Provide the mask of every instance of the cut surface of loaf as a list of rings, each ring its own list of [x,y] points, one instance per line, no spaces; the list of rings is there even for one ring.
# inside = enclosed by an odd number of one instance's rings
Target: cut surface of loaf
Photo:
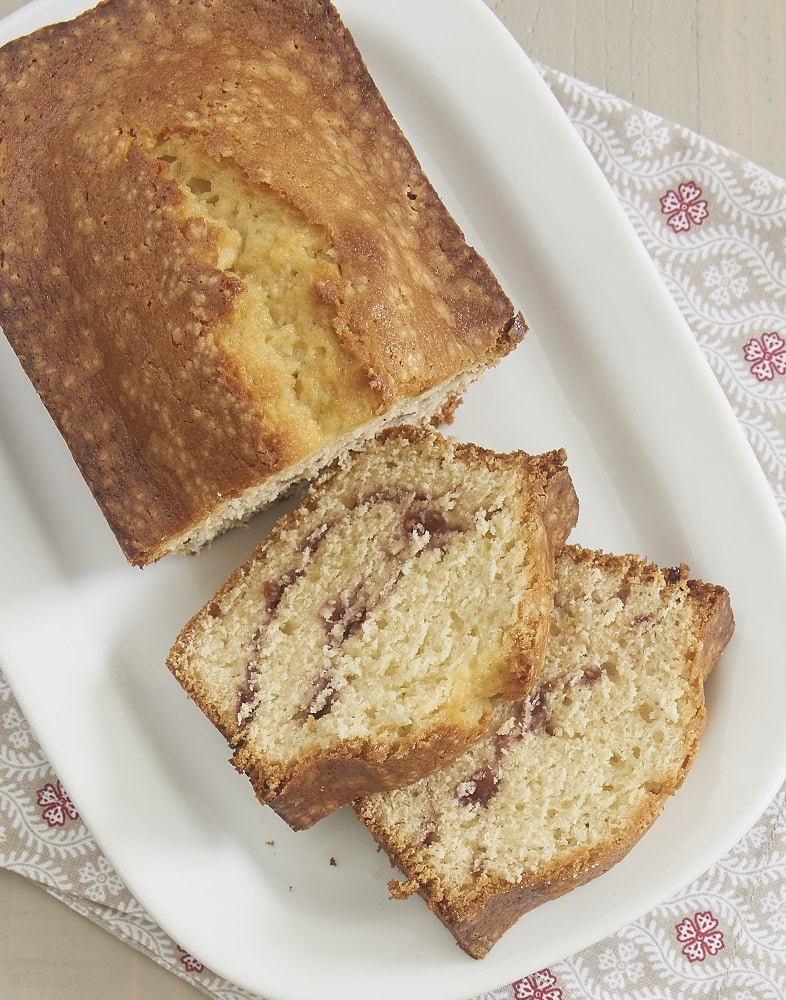
[[[296,481],[310,477],[342,450],[397,420],[427,421],[450,411],[467,385],[519,343],[526,327],[484,262],[469,245],[432,187],[371,79],[351,37],[327,0],[108,0],[87,13],[7,44],[0,53],[0,324],[65,440],[129,561],[142,566],[174,551],[195,551],[220,532],[270,503]]]
[[[391,882],[391,891],[399,898],[418,891],[470,956],[480,959],[523,913],[605,872],[631,849],[660,813],[667,797],[678,789],[695,757],[705,722],[704,681],[732,634],[734,625],[728,593],[722,588],[689,579],[686,567],[662,570],[633,556],[613,556],[568,545],[557,559],[555,603],[544,665],[530,695],[514,704],[496,703],[488,734],[453,764],[411,786],[370,796],[354,804],[357,814],[406,877],[405,883]]]
[[[447,438],[432,429],[390,428],[363,449],[338,461],[315,483],[297,509],[282,518],[250,558],[184,628],[167,663],[186,691],[235,747],[234,765],[248,775],[260,800],[270,804],[294,829],[306,828],[337,807],[371,791],[414,781],[458,756],[485,731],[493,696],[518,697],[532,685],[543,660],[552,603],[554,557],[578,517],[575,492],[561,452],[532,457],[521,453],[499,454]]]

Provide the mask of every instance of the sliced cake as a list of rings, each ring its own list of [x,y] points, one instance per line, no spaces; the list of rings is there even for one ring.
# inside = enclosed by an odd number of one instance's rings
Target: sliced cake
[[[704,681],[733,633],[734,621],[725,589],[689,579],[685,567],[664,570],[630,555],[616,557],[567,545],[557,560],[555,603],[544,665],[530,694],[513,704],[497,700],[488,734],[452,765],[408,787],[376,794],[354,804],[358,815],[407,880],[390,884],[394,895],[402,897],[418,891],[468,954],[480,959],[523,913],[605,872],[631,849],[660,813],[667,797],[679,788],[696,755],[705,722]]]
[[[561,451],[534,457],[521,453],[501,454],[452,440],[432,430],[399,427],[335,463],[182,632],[169,657],[169,667],[192,698],[235,747],[234,765],[249,776],[260,800],[270,804],[294,829],[306,828],[337,807],[369,792],[414,781],[454,759],[485,732],[493,697],[520,698],[534,682],[543,661],[552,604],[554,558],[577,519],[577,500]]]

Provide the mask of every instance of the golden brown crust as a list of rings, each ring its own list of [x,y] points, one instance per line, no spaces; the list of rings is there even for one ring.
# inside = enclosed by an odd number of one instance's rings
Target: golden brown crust
[[[220,265],[221,235],[207,218],[195,216],[161,152],[161,143],[176,141],[217,171],[229,171],[250,190],[271,194],[299,220],[323,233],[337,268],[328,268],[313,293],[329,314],[346,364],[346,393],[368,417],[386,413],[396,401],[423,393],[475,365],[493,364],[519,341],[525,328],[483,261],[469,247],[422,172],[332,6],[324,0],[109,0],[74,21],[49,27],[0,49],[0,323],[66,440],[129,560],[140,565],[158,558],[174,540],[200,527],[216,508],[304,458],[301,429],[253,394],[242,365],[226,346],[245,292],[243,278]]]
[[[467,954],[476,959],[483,959],[500,938],[526,913],[604,874],[625,857],[646,832],[661,812],[666,799],[666,795],[652,798],[629,823],[625,836],[608,843],[602,853],[577,852],[571,862],[517,883],[497,882],[482,875],[478,877],[473,894],[459,903],[445,898],[440,884],[427,875],[418,878],[418,863],[407,848],[398,850],[395,844],[388,845],[388,831],[375,828],[373,817],[363,817],[364,824],[377,839],[383,838],[386,843],[385,849],[392,863],[410,876],[404,884],[391,879],[389,886],[392,898],[401,899],[418,892]]]
[[[520,463],[526,482],[521,495],[533,492],[533,484],[540,480],[540,492],[532,506],[536,516],[532,523],[529,544],[539,552],[534,562],[539,568],[526,595],[522,597],[520,609],[520,627],[513,639],[512,664],[507,673],[507,680],[500,692],[505,699],[514,700],[522,697],[529,691],[536,680],[544,659],[549,632],[554,596],[553,568],[555,559],[578,521],[579,501],[566,463],[567,457],[563,449],[557,450],[532,457],[523,452],[513,453],[504,460]]]
[[[216,592],[211,600],[194,614],[181,630],[167,657],[166,665],[188,696],[229,742],[233,743],[239,734],[236,692],[228,688],[224,701],[220,700],[201,674],[193,670],[190,662],[191,644],[197,634],[209,626],[210,617],[223,615],[232,594],[252,568],[251,561],[236,568]],[[260,545],[255,554],[261,553],[261,546],[270,545],[273,535],[269,535]]]
[[[481,868],[469,883],[459,878],[454,886],[449,875],[442,876],[440,865],[433,866],[420,843],[408,833],[401,835],[385,810],[378,811],[374,800],[353,803],[359,817],[407,880],[402,883],[392,880],[389,884],[393,898],[403,898],[417,891],[453,935],[461,948],[474,958],[483,958],[500,937],[525,913],[603,874],[625,857],[661,813],[667,799],[680,788],[695,759],[706,720],[704,682],[731,638],[735,627],[730,597],[725,588],[691,579],[686,565],[664,570],[631,554],[618,556],[566,544],[563,557],[576,568],[593,566],[613,579],[622,578],[621,600],[628,580],[656,592],[660,588],[666,600],[683,591],[675,603],[690,602],[690,628],[681,669],[688,689],[680,705],[680,762],[657,783],[647,783],[647,795],[631,815],[615,817],[617,832],[590,847],[581,847],[514,879]],[[445,789],[434,790],[431,808],[438,812]],[[558,590],[554,604],[561,604]]]
[[[730,597],[727,591],[702,581],[688,580],[688,587],[697,609],[698,628],[697,633],[702,636],[696,652],[695,667],[695,680],[705,681],[721,653],[731,640],[735,629],[735,622]]]
[[[427,738],[417,742],[403,741],[396,747],[387,743],[383,745],[347,741],[332,752],[303,759],[294,771],[276,777],[255,767],[253,755],[237,754],[233,762],[240,771],[247,774],[261,803],[269,805],[295,831],[307,829],[333,811],[359,797],[408,784],[454,760],[483,735],[488,722],[487,714],[480,719],[476,728],[443,727],[432,731]]]

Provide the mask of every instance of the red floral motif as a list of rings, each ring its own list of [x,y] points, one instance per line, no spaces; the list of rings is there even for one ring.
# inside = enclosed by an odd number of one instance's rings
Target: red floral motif
[[[675,926],[677,941],[685,946],[681,950],[691,963],[704,960],[709,955],[716,956],[724,947],[723,933],[718,930],[718,922],[710,911],[697,912],[693,918],[685,918]]]
[[[548,968],[539,971],[527,977],[512,984],[515,1000],[562,1000],[563,994],[552,972]]]
[[[78,819],[78,814],[73,804],[59,780],[54,783],[48,783],[37,791],[37,804],[42,807],[42,816],[50,827],[63,826],[67,819],[74,820]]]
[[[701,225],[709,214],[707,200],[701,199],[702,189],[691,180],[678,185],[677,190],[668,190],[665,195],[660,198],[660,202],[662,214],[667,215],[667,224],[677,233],[689,231],[692,225]]]
[[[776,374],[782,375],[786,374],[786,341],[776,332],[767,332],[762,335],[760,339],[754,338],[747,342],[743,348],[743,355],[746,361],[751,362],[751,372],[760,381],[771,381]]]
[[[203,964],[193,957],[184,949],[178,945],[177,947],[180,957],[180,962],[189,973],[200,973],[205,970]]]

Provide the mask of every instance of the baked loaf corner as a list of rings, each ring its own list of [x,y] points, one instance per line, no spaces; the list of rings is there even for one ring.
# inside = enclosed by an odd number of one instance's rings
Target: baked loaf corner
[[[172,552],[194,552],[222,531],[268,505],[298,480],[309,478],[338,454],[396,420],[427,421],[450,411],[466,386],[518,344],[526,326],[479,255],[471,249],[426,177],[377,90],[350,35],[328,0],[107,0],[84,14],[5,45],[0,53],[0,325],[61,432],[129,562],[142,566]]]
[[[487,735],[451,766],[408,787],[373,795],[353,804],[358,815],[407,880],[390,882],[392,895],[402,897],[418,891],[470,956],[480,959],[524,913],[604,873],[624,857],[659,815],[667,798],[679,788],[695,758],[705,723],[704,682],[733,633],[734,623],[728,594],[723,588],[688,579],[687,568],[661,569],[634,556],[613,556],[568,545],[557,559],[555,603],[543,670],[529,696],[513,705],[497,702]]]
[[[268,803],[294,829],[306,828],[336,808],[368,792],[412,782],[453,760],[485,732],[494,696],[519,697],[535,682],[543,660],[552,605],[554,558],[576,521],[577,503],[562,451],[533,457],[520,453],[500,454],[444,437],[433,429],[390,428],[365,448],[336,461],[314,484],[300,505],[279,521],[252,556],[184,628],[167,662],[184,689],[234,746],[234,765],[249,777],[261,802]]]

